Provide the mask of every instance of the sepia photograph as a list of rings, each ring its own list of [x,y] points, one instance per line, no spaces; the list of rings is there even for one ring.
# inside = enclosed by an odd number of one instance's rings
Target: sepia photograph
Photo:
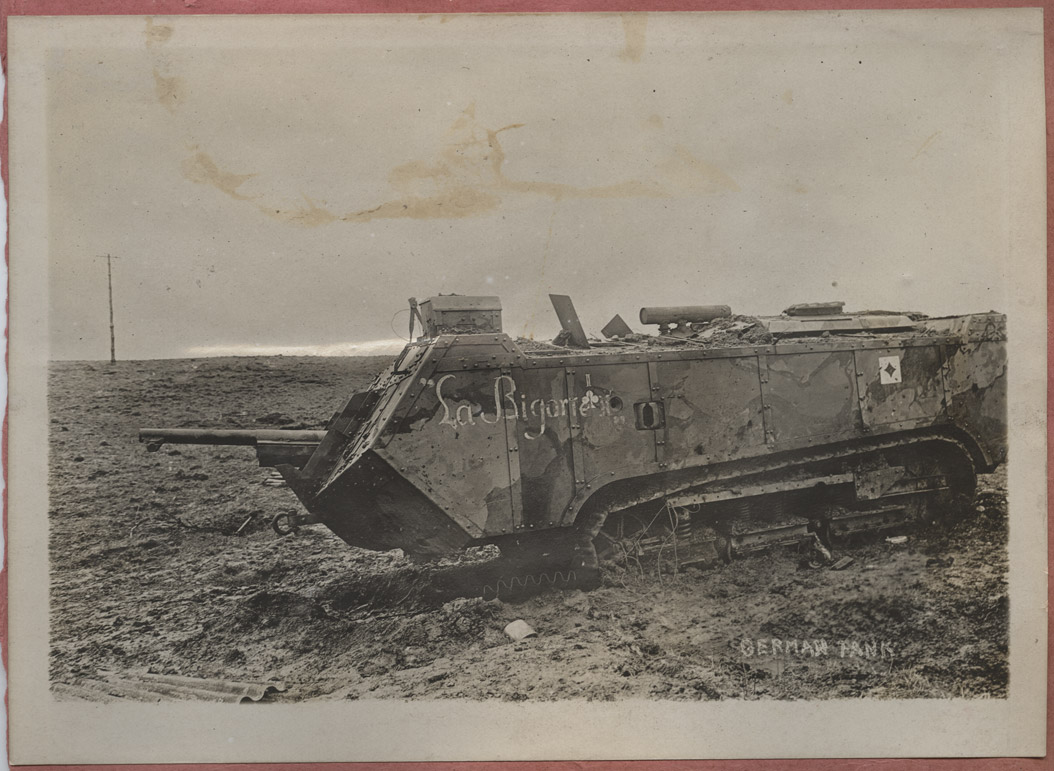
[[[1042,13],[1016,11],[10,18],[12,750],[20,762],[109,762],[1043,754],[1045,686],[1045,204]],[[362,733],[313,742],[314,730],[362,719]],[[834,732],[792,733],[803,708]],[[394,732],[398,716],[422,716],[417,737]],[[635,716],[664,730],[635,738],[624,727]],[[499,726],[483,744],[472,739],[480,718]],[[200,744],[191,727],[223,726]],[[604,728],[577,736],[574,717]]]

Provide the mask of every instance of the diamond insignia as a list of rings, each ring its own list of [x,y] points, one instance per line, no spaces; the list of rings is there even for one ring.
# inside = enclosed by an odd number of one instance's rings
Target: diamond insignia
[[[881,384],[892,384],[901,383],[902,379],[900,363],[900,357],[895,355],[891,356],[879,357],[879,375]]]

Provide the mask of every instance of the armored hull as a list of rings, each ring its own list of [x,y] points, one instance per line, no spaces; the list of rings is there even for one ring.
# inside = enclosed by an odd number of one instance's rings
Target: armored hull
[[[708,345],[704,328],[687,324],[650,339],[632,336],[583,348],[522,345],[489,323],[476,326],[462,314],[454,332],[431,323],[364,392],[347,398],[312,451],[300,443],[284,456],[271,441],[260,462],[276,466],[312,517],[354,546],[384,550],[398,548],[415,558],[435,558],[470,545],[494,543],[509,555],[550,554],[562,543],[580,550],[592,540],[640,549],[676,541],[681,561],[704,561],[809,537],[827,542],[832,537],[946,513],[972,494],[975,472],[991,470],[1006,458],[1006,380],[1005,317],[992,313],[913,321],[904,316],[833,314],[822,308],[768,319],[764,344]],[[161,432],[144,430],[145,441],[172,441]]]

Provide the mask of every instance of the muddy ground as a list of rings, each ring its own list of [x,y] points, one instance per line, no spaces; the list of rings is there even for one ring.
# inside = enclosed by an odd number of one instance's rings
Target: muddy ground
[[[982,477],[973,514],[949,528],[913,532],[899,545],[880,538],[838,550],[855,561],[845,571],[808,570],[792,551],[775,551],[714,569],[659,575],[652,565],[605,565],[602,587],[592,592],[556,592],[517,603],[443,597],[429,582],[429,572],[394,553],[372,553],[348,547],[319,525],[279,538],[266,522],[274,513],[298,508],[291,491],[272,484],[270,470],[258,468],[251,447],[168,447],[152,455],[135,439],[139,427],[321,428],[347,395],[365,386],[386,358],[275,358],[53,363],[49,383],[51,434],[51,682],[74,684],[146,672],[285,685],[277,699],[457,698],[518,700],[655,698],[678,699],[1006,697],[1008,625],[1005,473]],[[513,619],[524,619],[538,635],[515,643],[502,631]]]

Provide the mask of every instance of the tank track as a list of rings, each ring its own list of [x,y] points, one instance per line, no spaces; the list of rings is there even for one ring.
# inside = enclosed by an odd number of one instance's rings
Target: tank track
[[[815,562],[831,563],[834,549],[850,539],[957,516],[972,499],[977,477],[969,455],[949,443],[932,443],[881,451],[732,478],[676,493],[663,499],[659,507],[639,504],[609,518],[596,535],[604,556],[638,564],[643,557],[654,557],[659,568],[714,564],[780,546],[797,546]]]
[[[976,479],[971,457],[953,442],[925,442],[911,448],[897,447],[725,477],[705,485],[678,490],[660,500],[636,504],[609,517],[596,532],[573,529],[526,534],[496,541],[502,556],[460,578],[459,594],[488,600],[519,601],[550,590],[593,589],[600,584],[600,559],[638,566],[650,559],[659,571],[674,572],[685,566],[714,566],[778,547],[796,547],[814,568],[834,562],[838,548],[852,539],[956,516],[972,500]]]
[[[504,540],[499,545],[502,556],[498,559],[498,573],[480,589],[483,599],[518,600],[552,589],[593,589],[599,585],[600,575],[597,553],[591,538],[587,535],[578,533],[549,533]]]

